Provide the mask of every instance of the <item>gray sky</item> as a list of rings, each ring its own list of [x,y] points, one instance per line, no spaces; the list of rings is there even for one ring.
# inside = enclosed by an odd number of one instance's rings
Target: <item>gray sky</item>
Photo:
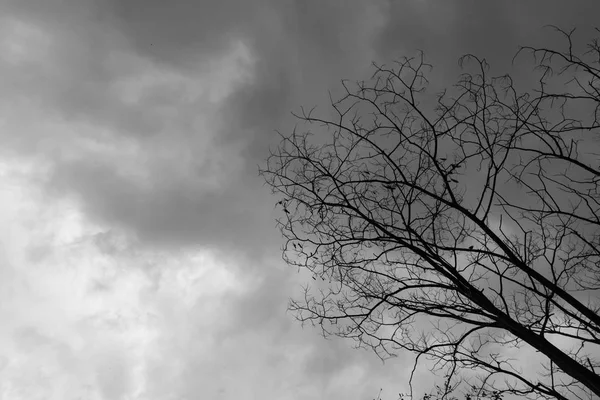
[[[457,76],[456,58],[467,51],[486,57],[499,72],[510,72],[510,61],[519,44],[549,44],[556,38],[542,25],[577,26],[586,34],[600,13],[598,1],[428,1],[154,0],[4,0],[0,5],[0,220],[4,228],[0,236],[0,399],[362,399],[371,399],[383,387],[386,400],[404,388],[411,364],[409,359],[396,359],[384,365],[370,353],[351,349],[352,343],[321,338],[317,329],[301,328],[285,311],[287,300],[307,277],[281,265],[273,199],[257,174],[257,167],[277,143],[276,129],[288,132],[295,124],[289,113],[301,105],[327,107],[328,89],[336,93],[341,78],[368,78],[371,60],[385,61],[422,50],[435,67],[432,76],[436,84],[451,85]]]

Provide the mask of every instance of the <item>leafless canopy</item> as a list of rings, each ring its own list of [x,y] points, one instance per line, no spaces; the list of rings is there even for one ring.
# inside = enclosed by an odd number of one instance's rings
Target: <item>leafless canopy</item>
[[[312,271],[314,286],[306,288],[304,298],[291,300],[290,306],[300,320],[320,326],[325,334],[355,339],[359,345],[373,348],[382,359],[408,350],[417,354],[416,363],[427,359],[443,378],[442,395],[474,385],[478,395],[510,393],[535,398],[590,399],[600,395],[600,159],[594,151],[600,148],[600,44],[594,39],[579,53],[573,48],[573,33],[556,29],[565,40],[564,50],[523,47],[517,57],[533,60],[539,82],[521,92],[510,75],[491,77],[485,60],[469,54],[461,59],[465,72],[454,86],[432,98],[426,91],[430,69],[421,55],[389,66],[377,64],[372,79],[354,84],[344,82],[345,96],[332,103],[335,117],[323,119],[306,110],[298,115],[308,130],[285,135],[261,172],[269,186],[281,197],[282,218],[278,222],[286,241],[283,254],[286,263]]]

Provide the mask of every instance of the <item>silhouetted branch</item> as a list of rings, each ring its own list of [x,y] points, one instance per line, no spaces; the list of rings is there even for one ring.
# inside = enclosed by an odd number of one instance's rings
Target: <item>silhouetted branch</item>
[[[575,53],[571,32],[558,30],[567,40],[567,51],[523,46],[519,52],[531,54],[541,77],[534,91],[519,93],[510,75],[491,77],[487,61],[470,54],[460,59],[461,66],[475,69],[462,75],[453,87],[439,95],[434,110],[423,109],[430,69],[422,54],[388,66],[375,64],[372,79],[352,85],[344,80],[345,96],[332,102],[333,118],[317,116],[313,109],[295,115],[308,126],[328,133],[296,132],[285,136],[261,172],[274,192],[283,197],[279,203],[284,213],[278,224],[286,241],[283,256],[287,264],[311,270],[316,284],[290,303],[300,322],[318,325],[324,334],[350,338],[386,359],[405,349],[432,360],[434,369],[443,373],[445,384],[435,393],[444,399],[475,376],[479,379],[478,392],[466,391],[468,398],[500,398],[503,394],[562,399],[600,397],[599,361],[600,325],[598,294],[600,287],[600,169],[597,157],[600,101],[600,47],[594,39],[582,55]],[[522,373],[523,359],[512,359],[506,349],[524,349],[539,357],[537,370]],[[566,81],[574,91],[551,91]],[[581,110],[589,110],[592,118],[582,119]]]

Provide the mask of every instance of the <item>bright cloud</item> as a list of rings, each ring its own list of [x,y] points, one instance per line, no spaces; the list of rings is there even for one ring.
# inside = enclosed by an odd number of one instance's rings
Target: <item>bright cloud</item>
[[[197,349],[209,350],[213,343],[209,333],[225,323],[222,296],[243,293],[243,287],[223,261],[219,261],[209,251],[175,256],[136,250],[125,237],[89,224],[73,204],[66,201],[47,201],[26,180],[27,173],[5,164],[2,169],[1,186],[3,237],[0,291],[2,298],[0,314],[3,324],[0,346],[2,394],[11,399],[28,398],[61,399],[74,398],[87,390],[97,391],[107,398],[137,398],[149,384],[146,377],[156,351],[156,344],[178,330],[183,336],[190,327],[190,313],[201,313],[207,335],[195,335],[194,342]],[[161,362],[166,361],[166,355],[160,354]],[[183,343],[190,344],[190,338],[184,338]]]

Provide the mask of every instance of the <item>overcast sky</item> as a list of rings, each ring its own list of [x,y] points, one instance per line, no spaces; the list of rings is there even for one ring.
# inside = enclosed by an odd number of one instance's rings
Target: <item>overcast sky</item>
[[[600,1],[485,1],[370,0],[1,0],[0,5],[0,381],[0,399],[115,399],[181,400],[204,399],[344,399],[371,400],[382,387],[384,400],[395,400],[395,392],[404,391],[412,360],[398,358],[384,365],[371,353],[352,349],[352,342],[324,340],[316,329],[300,327],[286,311],[287,298],[297,292],[307,277],[285,267],[280,259],[281,242],[275,226],[275,202],[256,171],[277,141],[276,130],[291,131],[294,122],[289,113],[301,105],[327,107],[328,90],[338,91],[340,78],[368,78],[371,60],[385,61],[422,50],[434,65],[434,79],[449,86],[457,76],[456,58],[467,51],[486,57],[498,72],[510,72],[510,60],[519,44],[548,44],[558,37],[541,28],[547,23],[588,32],[600,13]]]

